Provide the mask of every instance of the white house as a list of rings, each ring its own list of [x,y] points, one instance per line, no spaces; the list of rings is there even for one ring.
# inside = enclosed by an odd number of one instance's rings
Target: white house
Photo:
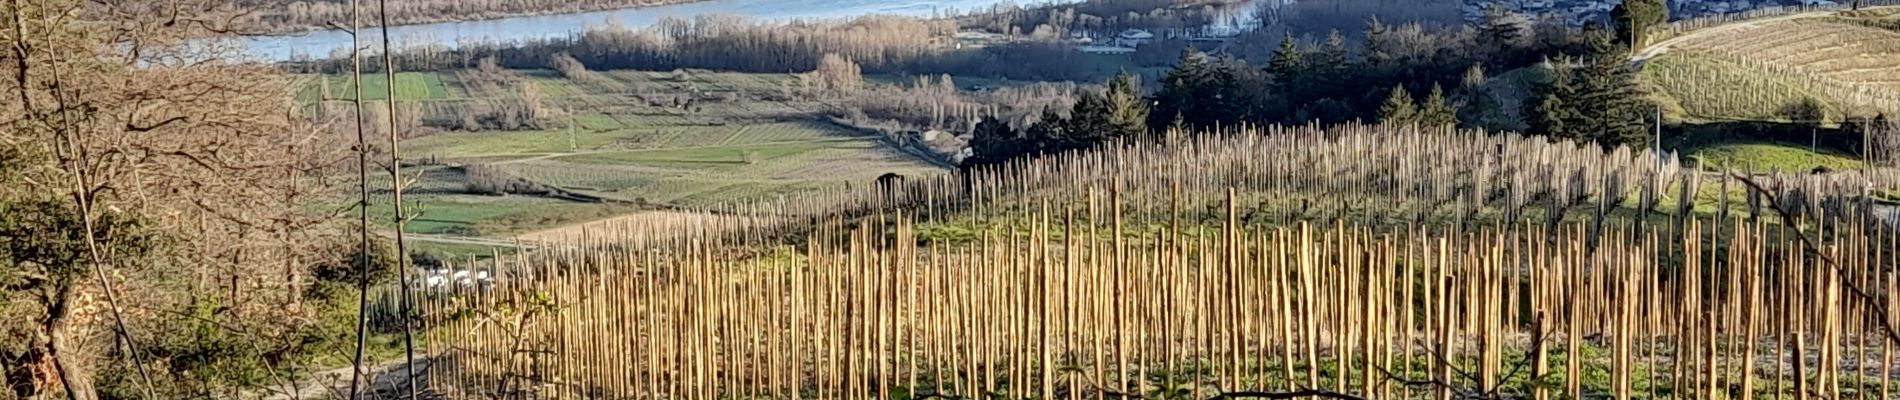
[[[1136,49],[1132,47],[1116,46],[1077,46],[1077,49],[1083,52],[1093,54],[1118,55],[1126,55],[1134,53]]]
[[[1132,48],[1147,44],[1155,39],[1156,35],[1149,31],[1138,29],[1130,29],[1120,33],[1117,37],[1117,45],[1121,47],[1127,47]]]

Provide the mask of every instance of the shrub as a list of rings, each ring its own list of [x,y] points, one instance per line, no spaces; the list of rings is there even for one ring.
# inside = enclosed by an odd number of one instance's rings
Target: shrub
[[[503,170],[484,164],[476,164],[463,167],[465,174],[465,188],[469,193],[495,195],[520,194],[545,194],[549,190],[545,187],[518,177]]]

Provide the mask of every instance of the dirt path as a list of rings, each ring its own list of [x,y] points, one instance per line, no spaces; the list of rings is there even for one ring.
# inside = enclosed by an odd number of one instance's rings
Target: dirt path
[[[506,239],[434,235],[408,233],[404,235],[405,240],[415,242],[425,242],[447,244],[475,245],[511,248],[533,248],[538,246],[534,243],[524,243]],[[385,233],[384,236],[393,237],[393,233]]]
[[[850,136],[844,137],[748,143],[728,145],[720,144],[636,149],[597,150],[551,153],[488,153],[457,155],[453,158],[474,158],[507,157],[519,156],[523,158],[493,162],[488,165],[506,165],[564,157],[586,155],[616,153],[631,153],[722,148],[741,146],[752,147],[804,143],[821,143],[855,141],[876,138],[868,136]]]
[[[310,400],[349,399],[351,368],[345,367],[316,372],[305,378],[279,386],[266,387],[251,394],[262,400]],[[407,398],[404,362],[397,360],[367,367],[369,384],[362,399],[396,399]],[[419,381],[418,386],[427,387],[421,380],[426,376],[429,360],[419,356],[414,371]],[[421,398],[430,398],[427,394]]]
[[[586,238],[591,240],[610,239],[619,242],[629,241],[637,243],[643,241],[663,239],[695,229],[729,229],[749,222],[743,217],[694,212],[670,211],[643,211],[636,213],[548,229],[519,235],[518,239],[525,243],[556,243],[576,241]]]

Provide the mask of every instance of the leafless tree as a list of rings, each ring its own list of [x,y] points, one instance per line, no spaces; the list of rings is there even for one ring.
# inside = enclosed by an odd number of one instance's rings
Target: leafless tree
[[[1900,125],[1890,121],[1881,120],[1866,122],[1867,126],[1863,128],[1866,133],[1865,139],[1869,144],[1869,152],[1866,156],[1868,161],[1885,167],[1900,168]]]
[[[861,69],[856,63],[847,58],[834,54],[826,54],[813,71],[805,76],[814,85],[831,92],[842,94],[854,93],[863,86],[863,81]]]
[[[545,0],[510,1],[479,0],[475,1],[441,0],[396,0],[389,3],[390,19],[394,24],[405,24],[480,19],[492,19],[520,15],[591,11],[682,2],[678,0]],[[259,10],[253,18],[259,22],[263,32],[284,32],[328,27],[332,22],[347,20],[351,12],[347,3],[331,0],[238,0],[238,4],[248,9]]]
[[[304,265],[323,261],[323,245],[334,238],[325,216],[303,207],[322,193],[321,179],[310,172],[332,162],[336,141],[309,124],[289,95],[295,82],[270,66],[228,61],[235,46],[215,36],[241,28],[239,16],[228,3],[205,0],[154,2],[126,0],[9,0],[0,4],[0,41],[5,43],[0,109],[0,146],[18,157],[0,168],[10,171],[0,186],[0,205],[41,204],[43,221],[75,223],[20,226],[31,231],[7,241],[12,251],[0,258],[0,268],[28,275],[5,286],[7,299],[31,299],[7,308],[5,342],[23,344],[24,352],[3,356],[8,375],[29,377],[25,383],[8,379],[17,396],[36,398],[63,391],[68,399],[97,399],[95,383],[101,360],[116,359],[138,372],[137,387],[153,398],[190,396],[170,390],[191,379],[148,368],[162,361],[142,352],[158,337],[180,328],[161,321],[195,307],[216,306],[221,328],[249,338],[286,334],[305,315],[297,305]],[[71,257],[21,257],[25,252],[51,250]],[[15,374],[24,370],[53,372]]]

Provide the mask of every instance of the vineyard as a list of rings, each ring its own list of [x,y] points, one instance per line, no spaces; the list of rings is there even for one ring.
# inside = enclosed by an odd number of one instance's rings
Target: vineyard
[[[1833,13],[1791,16],[1710,28],[1665,41],[1671,51],[1650,59],[1645,72],[1646,79],[1682,105],[1688,117],[1714,119],[1737,118],[1767,120],[1791,120],[1787,108],[1810,100],[1824,106],[1827,111],[1825,122],[1839,122],[1847,117],[1869,117],[1880,113],[1893,114],[1900,109],[1900,71],[1900,31],[1879,28],[1829,16]]]
[[[568,236],[586,239],[477,266],[500,278],[491,286],[446,287],[422,294],[432,386],[444,396],[471,398],[1336,398],[1895,398],[1899,242],[1892,207],[1872,194],[1900,187],[1900,172],[1869,170],[1813,175],[1753,175],[1682,168],[1671,157],[1507,134],[1349,126],[1336,128],[1258,128],[1138,142],[942,177],[718,210],[719,218],[670,214]]]

